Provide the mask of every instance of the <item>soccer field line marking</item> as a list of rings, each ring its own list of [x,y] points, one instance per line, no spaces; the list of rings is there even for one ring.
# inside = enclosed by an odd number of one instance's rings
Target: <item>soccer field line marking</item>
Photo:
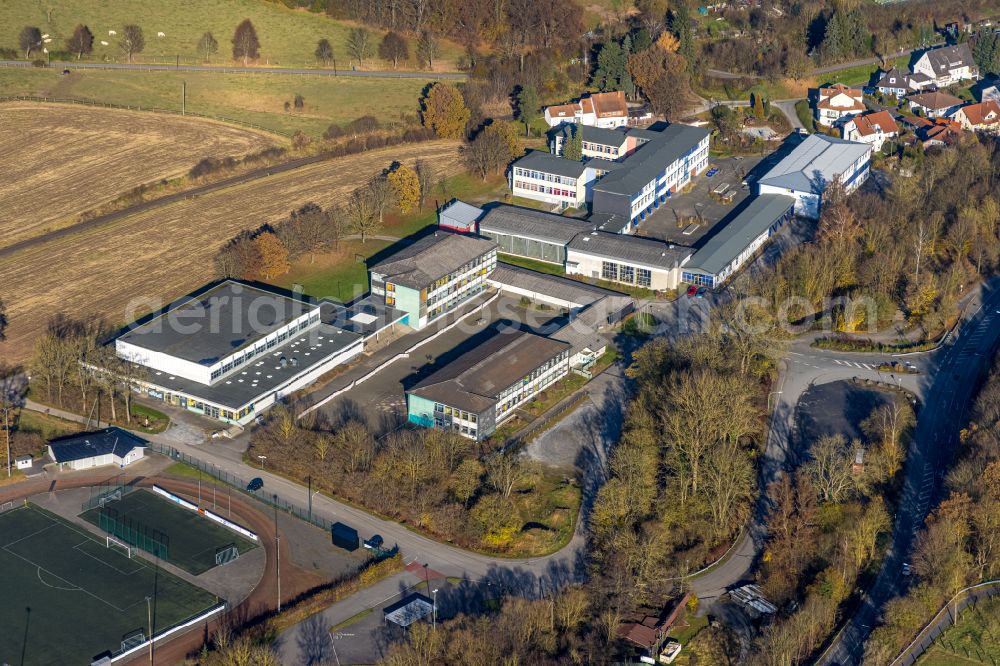
[[[65,582],[71,586],[73,583],[33,561],[14,552],[5,547],[3,549],[13,556],[26,562],[31,566],[35,566],[38,570],[39,581],[51,587],[54,587],[41,580],[41,570],[46,573]],[[117,611],[121,614],[125,610],[118,607],[106,600],[94,594],[82,587],[76,586],[75,589],[68,589],[64,591],[79,591],[91,597]],[[64,588],[54,588],[58,590]]]
[[[123,576],[128,577],[140,572],[142,569],[147,568],[141,562],[137,562],[138,568],[132,571],[127,572],[79,548],[90,541],[83,541],[72,548],[81,553],[110,568]]]
[[[50,522],[47,526],[43,528],[14,541],[7,543],[2,546],[5,550],[9,547],[38,535],[44,532],[53,528],[57,524],[50,520]],[[46,515],[45,517],[47,520],[48,518]]]

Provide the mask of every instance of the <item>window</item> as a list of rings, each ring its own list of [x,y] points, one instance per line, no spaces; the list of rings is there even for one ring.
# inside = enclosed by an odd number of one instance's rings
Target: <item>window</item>
[[[602,264],[602,278],[606,280],[617,281],[618,277],[618,265],[612,262],[603,261]]]
[[[647,287],[647,288],[651,286],[651,271],[647,269],[639,268],[637,271],[637,279],[636,284],[641,287]]]
[[[619,277],[619,281],[624,283],[633,284],[635,279],[635,271],[634,267],[626,265],[621,265],[620,270]]]

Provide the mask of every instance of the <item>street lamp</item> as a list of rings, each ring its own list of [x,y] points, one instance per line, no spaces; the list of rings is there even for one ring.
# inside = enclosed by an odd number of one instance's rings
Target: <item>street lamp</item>
[[[149,660],[150,666],[153,666],[153,635],[151,615],[151,598],[147,595],[145,598],[147,605],[148,622],[149,634],[148,640],[149,644]]]
[[[268,456],[264,455],[259,455],[257,456],[260,461],[262,471],[264,468],[264,462]]]
[[[438,589],[436,588],[432,590],[433,601],[432,614],[432,629],[436,630],[436,596]]]

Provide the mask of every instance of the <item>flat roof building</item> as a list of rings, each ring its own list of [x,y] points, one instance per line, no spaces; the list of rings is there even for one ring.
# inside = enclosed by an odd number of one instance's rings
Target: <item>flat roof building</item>
[[[476,224],[483,213],[482,209],[464,202],[458,199],[454,199],[442,206],[438,213],[438,226],[443,229],[460,233],[476,233]]]
[[[835,180],[839,181],[848,193],[860,186],[868,178],[872,149],[872,145],[853,142],[821,134],[811,134],[756,182],[757,194],[782,194],[795,198],[795,213],[804,217],[815,219],[819,217],[822,195],[828,185]]]
[[[48,454],[61,470],[65,467],[74,470],[78,470],[107,465],[116,465],[122,468],[142,458],[148,441],[118,427],[110,427],[98,431],[79,433],[51,440],[48,445]]]
[[[383,261],[369,267],[372,294],[384,299],[385,305],[406,313],[401,322],[415,329],[421,329],[468,301],[486,288],[486,278],[496,265],[497,243],[489,239],[443,231],[438,231],[422,238]]]
[[[513,416],[517,407],[567,374],[571,344],[521,331],[498,334],[468,351],[406,391],[408,420],[418,425],[451,430],[478,441],[490,437],[499,425]]]
[[[783,195],[766,194],[749,199],[748,204],[728,221],[720,224],[721,229],[706,242],[691,258],[682,270],[682,282],[716,288],[728,279],[765,244],[768,239],[793,217],[795,198]]]
[[[334,367],[351,360],[363,350],[363,336],[323,322],[320,304],[300,295],[286,293],[228,280],[169,305],[161,314],[132,327],[114,340],[117,356],[142,368],[136,382],[144,395],[227,422],[245,424],[276,401],[310,383]]]
[[[480,221],[479,228],[481,234],[497,243],[499,252],[560,265],[565,263],[566,256],[565,247],[577,234],[591,231],[594,226],[583,220],[537,210],[505,205],[497,205],[490,208]]]
[[[598,231],[577,235],[567,246],[566,273],[584,276],[658,291],[676,289],[680,280],[680,268],[686,263],[692,252],[690,248],[669,244],[662,241],[632,236],[627,236]]]

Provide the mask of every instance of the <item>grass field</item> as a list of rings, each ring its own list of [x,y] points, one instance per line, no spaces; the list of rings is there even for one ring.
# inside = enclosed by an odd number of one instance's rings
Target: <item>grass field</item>
[[[61,311],[71,316],[105,320],[120,326],[189,292],[215,278],[211,259],[219,247],[238,232],[282,219],[294,209],[312,200],[325,207],[342,201],[357,185],[395,161],[410,163],[419,157],[429,160],[441,177],[454,175],[464,168],[458,156],[458,141],[435,141],[393,147],[325,161],[168,205],[41,243],[0,259],[0,285],[16,285],[3,291],[9,322],[6,341],[0,344],[0,356],[11,361],[23,361],[30,355],[34,339],[54,312]]]
[[[4,202],[4,214],[0,219],[0,247],[43,233],[54,226],[63,226],[71,216],[103,203],[136,186],[186,172],[204,156],[239,156],[272,145],[277,137],[241,128],[197,119],[64,105],[10,103],[0,105],[0,153],[10,168],[0,169],[0,201]]]
[[[19,430],[38,433],[45,439],[48,440],[82,431],[83,425],[40,412],[27,409],[23,409],[19,414],[17,426]]]
[[[235,544],[242,555],[258,545],[235,532],[147,490],[140,490],[125,495],[119,500],[109,503],[106,507],[117,512],[117,519],[131,522],[165,534],[169,540],[169,562],[196,576],[216,566],[215,555],[217,550],[229,544]],[[99,515],[102,509],[96,508],[81,514],[82,518],[95,525],[100,526]]]
[[[435,78],[429,73],[426,79],[372,78],[295,75],[228,74],[207,72],[80,70],[64,76],[56,69],[10,68],[0,70],[0,97],[21,95],[80,100],[180,111],[182,83],[186,83],[186,109],[191,112],[232,119],[290,135],[298,129],[318,138],[331,123],[344,124],[364,115],[374,115],[387,124],[400,121],[403,117],[416,118],[421,90]],[[284,104],[293,102],[296,94],[301,94],[306,102],[303,111],[284,112]]]
[[[218,601],[216,597],[158,568],[137,556],[130,559],[116,549],[107,549],[103,540],[40,508],[31,505],[0,513],[0,588],[4,593],[0,606],[0,662],[28,666],[91,663],[92,657],[107,650],[118,651],[123,638],[138,630],[148,633],[146,597],[151,597],[154,633],[158,633],[214,606]]]
[[[211,30],[220,47],[212,62],[216,64],[232,64],[232,37],[237,24],[247,17],[254,23],[260,42],[260,65],[293,67],[316,66],[314,52],[319,38],[327,38],[331,43],[338,67],[350,67],[345,43],[352,24],[302,10],[289,9],[280,3],[259,0],[164,0],[153,3],[146,0],[50,0],[46,2],[13,1],[0,3],[0,46],[17,48],[19,31],[26,25],[36,26],[51,37],[50,50],[62,50],[78,22],[88,25],[94,35],[94,52],[89,59],[119,61],[123,59],[115,38],[108,35],[109,29],[121,33],[124,23],[137,23],[144,31],[146,47],[135,59],[140,62],[174,62],[178,55],[184,63],[201,63],[196,44],[204,32]],[[438,67],[454,69],[456,59],[464,50],[456,44],[443,40]],[[365,63],[365,68],[387,68],[392,65],[373,60]],[[373,30],[379,41],[384,32]],[[411,44],[410,53],[414,53],[416,44]],[[162,31],[165,37],[156,37]]]
[[[937,666],[971,664],[991,665],[1000,662],[1000,597],[987,601],[983,601],[962,611],[956,624],[946,630],[918,662],[919,666]]]

